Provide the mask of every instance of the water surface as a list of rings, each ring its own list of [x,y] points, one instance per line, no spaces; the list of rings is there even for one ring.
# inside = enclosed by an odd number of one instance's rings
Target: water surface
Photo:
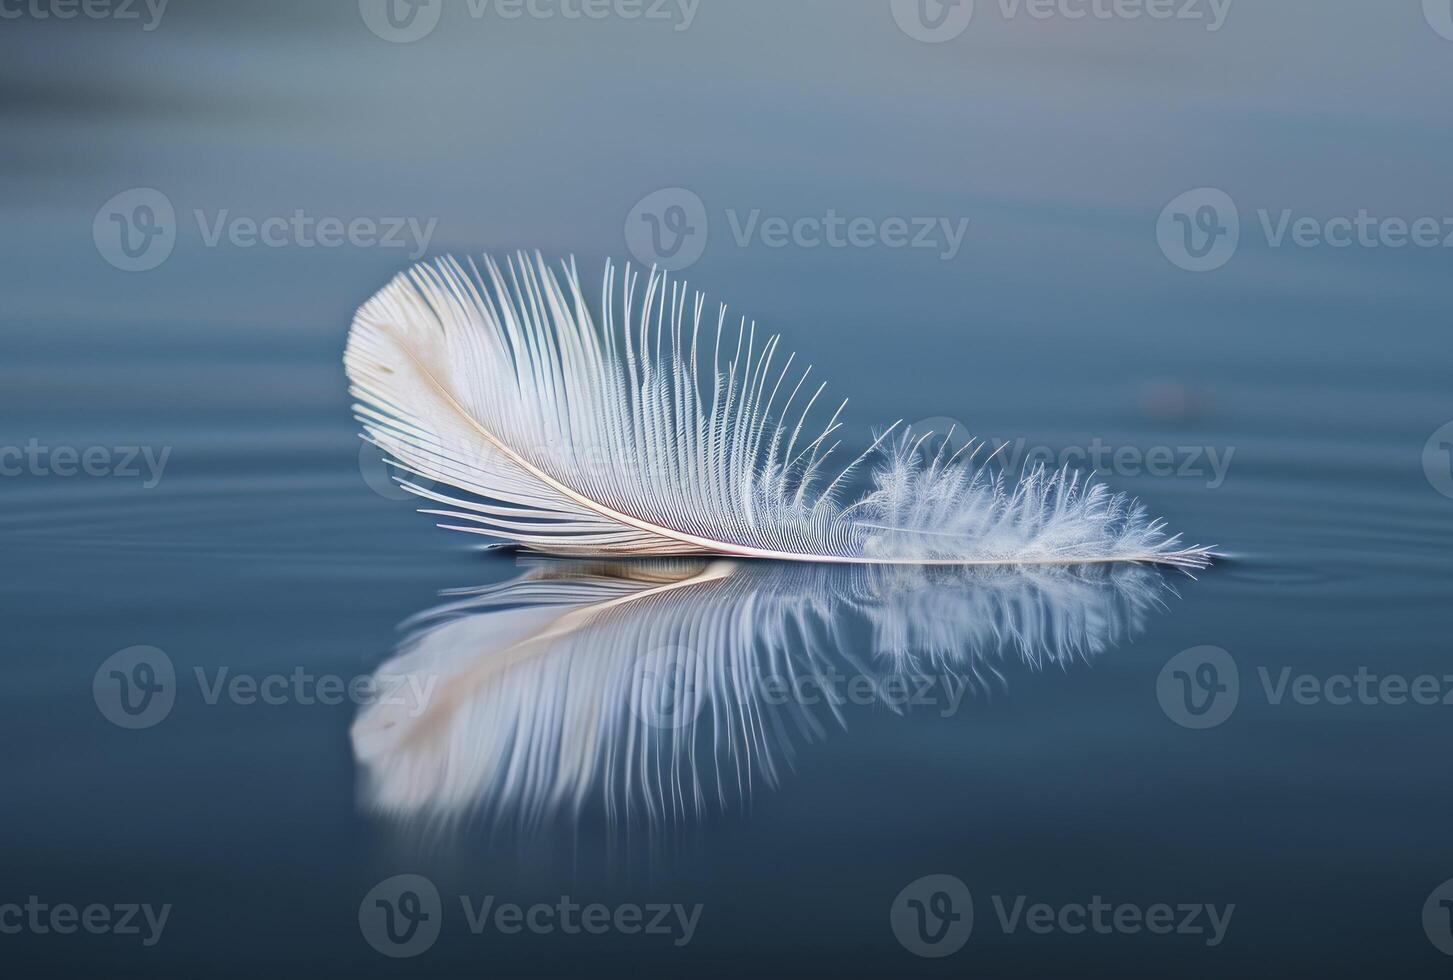
[[[171,904],[159,942],[123,935],[0,934],[0,955],[16,975],[538,975],[600,971],[1188,975],[1447,971],[1423,906],[1452,873],[1448,637],[1453,469],[1437,431],[1452,418],[1447,250],[1272,247],[1256,213],[1447,215],[1447,84],[1453,51],[1410,4],[1398,12],[1344,3],[1238,6],[1215,35],[1172,23],[1006,22],[990,7],[953,43],[922,45],[897,30],[886,4],[705,4],[688,31],[648,21],[472,20],[458,11],[413,45],[383,42],[346,10],[176,3],[154,32],[115,22],[21,21],[5,26],[0,446],[103,448],[114,469],[135,446],[138,475],[62,476],[29,464],[2,480],[8,678],[0,702],[8,744],[0,902]],[[850,584],[787,578],[634,606],[622,640],[585,633],[529,662],[483,714],[439,727],[459,747],[390,765],[358,738],[369,712],[292,678],[366,679],[391,669],[430,609],[504,595],[497,608],[464,610],[466,668],[541,628],[514,590],[537,569],[414,515],[355,436],[339,358],[351,311],[410,257],[411,248],[208,245],[217,215],[438,218],[428,251],[534,248],[578,255],[592,278],[605,255],[627,256],[624,217],[651,191],[689,187],[709,208],[711,236],[689,277],[798,348],[850,403],[851,438],[892,420],[951,419],[1023,453],[1133,449],[1100,475],[1228,557],[1197,579],[1156,575],[1155,603],[1130,608],[1103,582],[1075,600],[972,581],[901,607]],[[649,727],[631,708],[642,654],[680,646],[714,616],[734,615],[735,688],[760,694],[746,665],[878,678],[913,670],[939,679],[933,704],[761,705],[735,696],[680,727]],[[794,216],[970,217],[954,260],[913,249],[737,246],[726,212]],[[701,907],[690,942],[639,933],[471,932],[461,900]],[[996,903],[1235,904],[1219,944],[1205,934],[1004,929],[995,907]],[[1178,193],[1209,185],[1229,192],[1243,215],[1241,246],[1224,269],[1182,272],[1157,247],[1156,218]],[[151,271],[121,272],[98,251],[92,223],[108,198],[136,187],[160,189],[177,210],[175,250]],[[919,958],[892,928],[899,892],[926,875],[953,875],[973,894],[973,935],[947,959]],[[359,923],[365,895],[398,874],[423,875],[442,897],[438,940],[405,961],[380,955]],[[137,645],[161,650],[175,669],[175,703],[156,723],[133,729],[109,721],[92,688],[108,657]],[[1240,680],[1234,701],[1177,703],[1177,674],[1206,679],[1204,646],[1224,650]],[[617,743],[567,767],[582,704],[610,715]],[[287,678],[277,705],[211,689],[236,679]],[[499,729],[504,710],[537,713],[519,741]],[[1397,695],[1428,676],[1436,705]],[[776,617],[805,616],[814,640],[784,628]],[[1164,476],[1145,465],[1161,447],[1175,463]]]

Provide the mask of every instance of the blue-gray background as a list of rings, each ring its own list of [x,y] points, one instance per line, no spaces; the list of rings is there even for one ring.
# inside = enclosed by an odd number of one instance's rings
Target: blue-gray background
[[[1421,921],[1424,899],[1453,873],[1447,771],[1453,707],[1270,705],[1254,671],[1444,675],[1453,493],[1447,448],[1452,249],[1270,245],[1257,216],[1448,218],[1453,42],[1439,35],[1439,4],[1232,0],[1225,22],[1012,16],[982,0],[962,35],[930,45],[901,29],[888,2],[702,0],[691,21],[650,19],[482,16],[451,0],[427,37],[397,44],[370,31],[354,2],[169,3],[160,19],[57,19],[29,0],[0,22],[0,446],[170,447],[161,480],[26,473],[0,478],[6,678],[0,708],[7,748],[0,811],[0,901],[174,903],[166,935],[153,949],[119,936],[0,935],[17,976],[90,970],[120,975],[313,974],[550,975],[570,968],[981,973],[1447,972]],[[164,648],[181,670],[368,672],[389,654],[398,624],[442,590],[506,578],[514,560],[484,556],[385,495],[371,456],[361,462],[339,358],[351,311],[411,257],[411,248],[208,245],[196,216],[404,217],[435,224],[428,252],[530,250],[577,255],[592,279],[605,256],[630,257],[626,218],[643,197],[682,187],[704,202],[709,230],[691,281],[785,336],[850,403],[854,434],[893,419],[958,418],[980,435],[1046,447],[1208,447],[1232,457],[1224,481],[1111,467],[1104,478],[1143,497],[1176,528],[1235,557],[1201,577],[1133,644],[1070,671],[1018,676],[1005,694],[946,719],[867,711],[802,757],[793,780],[647,866],[475,840],[425,845],[359,811],[346,707],[205,705],[194,690],[160,726],[133,733],[108,724],[91,700],[92,673],[110,653],[138,643]],[[375,882],[414,870],[471,895],[704,903],[703,925],[684,950],[634,937],[447,937],[417,961],[385,960],[359,937],[358,900]],[[1237,903],[1227,941],[1213,950],[1188,937],[1001,934],[985,923],[953,958],[917,960],[893,939],[887,909],[904,883],[935,871],[960,876],[978,896]],[[730,222],[756,209],[764,217],[969,218],[963,248],[949,261],[933,249],[738,245]],[[1157,673],[1173,653],[1207,643],[1227,649],[1242,667],[1242,704],[1222,727],[1194,732],[1169,721],[1154,696]],[[1221,269],[1188,273],[1161,251],[1156,226],[1168,201],[1199,187],[1225,191],[1240,212],[1240,247]],[[150,271],[121,271],[92,227],[109,199],[133,188],[155,188],[175,207],[175,249]]]

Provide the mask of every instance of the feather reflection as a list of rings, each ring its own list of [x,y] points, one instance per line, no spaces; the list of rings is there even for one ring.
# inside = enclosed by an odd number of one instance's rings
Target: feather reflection
[[[1023,662],[1035,669],[1089,659],[1133,636],[1172,590],[1160,571],[1144,566],[1025,570],[816,565],[676,559],[597,562],[537,560],[504,585],[453,592],[449,603],[412,619],[409,637],[375,675],[383,697],[360,713],[351,731],[369,808],[404,822],[443,827],[476,816],[497,828],[528,832],[555,820],[578,821],[594,810],[612,825],[686,823],[745,803],[757,787],[779,785],[798,745],[824,737],[855,703],[911,712],[926,689],[936,705],[957,704],[969,692],[1005,685],[1005,662]]]

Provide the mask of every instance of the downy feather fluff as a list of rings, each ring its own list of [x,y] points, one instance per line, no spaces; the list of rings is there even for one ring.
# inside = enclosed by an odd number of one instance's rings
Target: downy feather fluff
[[[573,259],[555,271],[542,257],[520,254],[505,262],[444,259],[404,271],[358,310],[344,355],[356,411],[367,438],[389,455],[405,488],[438,506],[424,511],[445,519],[440,526],[483,534],[541,552],[573,556],[718,555],[845,563],[954,564],[1152,562],[1192,569],[1208,565],[1210,549],[1184,546],[1135,501],[1064,469],[1005,474],[975,440],[952,452],[948,437],[888,427],[863,454],[828,478],[826,464],[837,449],[844,402],[829,414],[820,407],[824,387],[746,319],[729,326],[725,306],[708,313],[704,296],[662,274],[606,264],[597,314],[591,313]],[[839,500],[854,471],[872,457],[871,487],[853,504]],[[826,420],[814,436],[808,424],[815,411]]]

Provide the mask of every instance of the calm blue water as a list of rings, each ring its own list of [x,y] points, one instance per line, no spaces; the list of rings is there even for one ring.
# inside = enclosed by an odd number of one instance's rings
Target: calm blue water
[[[1453,714],[1446,599],[1453,580],[1451,443],[1449,249],[1389,245],[1387,222],[1341,248],[1335,219],[1430,219],[1447,235],[1452,48],[1416,4],[1234,3],[1219,31],[1191,21],[1036,19],[981,0],[962,35],[930,45],[898,27],[890,3],[702,3],[692,20],[498,16],[448,4],[434,30],[408,44],[377,37],[354,5],[173,3],[158,22],[23,17],[0,24],[0,248],[0,508],[8,681],[0,690],[7,790],[0,798],[0,959],[8,976],[553,975],[575,972],[1216,976],[1278,973],[1443,975],[1449,968]],[[869,583],[756,569],[692,585],[699,568],[656,570],[669,589],[550,644],[529,641],[563,612],[641,590],[639,568],[526,565],[415,515],[357,439],[339,357],[352,311],[414,254],[530,248],[576,256],[592,280],[603,258],[654,246],[637,202],[671,187],[654,214],[696,284],[777,331],[850,403],[850,440],[892,419],[954,419],[1022,456],[1101,461],[1103,478],[1229,557],[1195,579]],[[441,684],[430,712],[375,731],[357,704],[318,703],[316,681],[409,675],[400,663]],[[669,677],[677,647],[721,682],[687,691],[682,724],[643,722],[639,673]],[[101,905],[113,927],[129,904],[168,909],[164,927],[57,931],[56,907]],[[768,701],[768,681],[791,675],[874,692],[832,706]],[[402,247],[378,245],[362,225],[339,247],[308,246],[319,220],[404,219]],[[958,246],[897,247],[891,218],[969,223]],[[865,228],[869,245],[835,247],[789,228],[830,211]],[[484,903],[555,908],[516,933],[469,922]],[[172,695],[133,717],[119,707],[143,660]],[[1138,926],[1159,905],[1213,907],[1225,929],[1175,911],[1165,935]],[[690,934],[632,930],[659,903],[694,916]],[[873,685],[894,677],[932,681],[926,704],[903,704]],[[565,928],[564,898],[610,917],[603,934]],[[1315,219],[1317,248],[1274,236],[1283,215]],[[396,936],[422,910],[417,945],[391,944],[376,900],[392,905]],[[276,247],[257,243],[237,218],[273,222]],[[1108,926],[1074,931],[1098,895]]]

